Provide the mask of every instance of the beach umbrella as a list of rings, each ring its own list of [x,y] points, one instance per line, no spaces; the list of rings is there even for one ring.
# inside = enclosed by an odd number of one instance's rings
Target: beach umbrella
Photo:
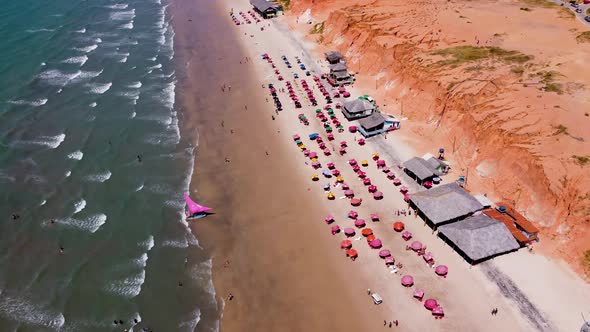
[[[309,155],[311,151],[307,149],[305,150],[303,150],[303,154],[306,156],[310,156]]]
[[[408,202],[410,199],[410,197],[408,193],[404,193],[404,201]]]
[[[340,144],[342,147],[346,147],[347,146],[347,142],[345,141],[341,141]]]
[[[408,287],[413,285],[414,281],[413,277],[409,275],[403,275],[401,279],[401,283],[403,286]]]
[[[311,181],[318,181],[319,179],[318,175],[317,174],[313,174],[315,175],[312,175],[311,179],[313,180]]]
[[[434,299],[426,299],[424,303],[424,307],[429,310],[432,310],[438,306],[438,304],[436,300]]]
[[[329,162],[328,164],[327,162],[327,167],[332,170],[333,169],[335,168],[335,164],[331,162]]]
[[[399,221],[396,222],[395,223],[394,221],[393,228],[395,231],[400,232],[404,230],[405,226],[403,222]]]
[[[336,180],[338,183],[342,183],[344,181],[343,177],[339,176],[336,178]]]
[[[326,148],[323,150],[324,155],[327,156],[331,155],[331,153],[330,149]]]
[[[331,108],[331,106],[332,105],[328,104],[326,106],[325,104],[324,110],[327,110]]]
[[[421,249],[422,247],[422,243],[418,241],[414,241],[413,243],[412,241],[411,248],[412,250],[417,251]]]
[[[368,191],[372,193],[376,192],[377,191],[377,187],[375,185],[371,185],[368,187]]]
[[[380,219],[378,215],[374,213],[373,212],[370,216],[372,221],[379,221],[379,219]]]
[[[315,152],[310,152],[308,157],[311,159],[319,157],[318,156],[316,152]]]
[[[362,181],[364,185],[370,185],[371,183],[371,179],[367,177],[368,178],[364,178]]]
[[[344,240],[342,241],[341,242],[340,246],[343,250],[344,248],[348,249],[352,247],[352,242],[349,240]]]
[[[334,134],[331,133],[327,135],[328,140],[334,140]]]
[[[301,139],[301,137],[300,136],[296,134],[297,135],[293,135],[293,140],[295,140],[296,141]]]
[[[432,309],[432,314],[436,316],[444,316],[444,312],[442,307],[439,305]]]
[[[357,127],[355,126],[349,126],[349,132],[354,133],[357,131]]]
[[[376,161],[377,160],[379,159],[379,154],[377,153],[373,153],[372,155],[372,159]]]
[[[342,93],[346,91],[344,87],[339,87],[338,90],[338,92]]]
[[[339,176],[341,174],[339,170],[335,169],[334,170],[333,168],[332,173],[334,176]]]
[[[358,198],[352,198],[350,201],[351,205],[357,207],[355,206],[360,206],[362,202],[362,200]]]
[[[356,219],[358,217],[358,213],[356,211],[352,210],[350,210],[348,214],[348,217],[352,219]]]
[[[331,231],[333,235],[339,232],[340,232],[340,227],[337,225],[331,227]]]
[[[303,144],[302,144],[299,146],[302,151],[306,150],[308,148]]]
[[[445,265],[438,265],[435,269],[435,273],[439,275],[444,276],[448,273],[448,267]]]
[[[395,174],[393,172],[389,172],[388,174],[387,172],[387,177],[390,179],[395,179]]]
[[[428,181],[425,181],[423,184],[424,187],[428,189],[432,187],[432,182]]]
[[[393,184],[396,185],[396,186],[401,184],[401,180],[399,178],[395,178],[393,181]]]
[[[354,225],[359,228],[361,228],[365,226],[366,225],[364,220],[362,219],[357,219],[356,221],[355,219]]]
[[[345,228],[344,231],[345,235],[351,237],[349,236],[354,236],[355,234],[355,230],[352,228]]]
[[[357,141],[359,145],[364,145],[365,144],[365,140],[364,139],[360,139]]]
[[[421,301],[424,296],[424,291],[421,289],[416,288],[413,293],[413,296]]]
[[[395,259],[391,256],[387,257],[386,257],[384,261],[386,265],[390,265],[395,264]]]
[[[366,239],[368,243],[369,243],[374,240],[376,239],[376,238],[374,234],[370,234],[372,235],[368,235]]]
[[[409,240],[412,236],[412,233],[408,231],[404,231],[402,234],[402,238],[405,240]]]
[[[335,195],[333,193],[329,192],[328,194],[327,192],[327,197],[329,200],[333,200],[335,199]]]
[[[373,197],[376,201],[377,200],[383,199],[383,193],[379,191],[377,191],[373,193]]]
[[[357,174],[358,177],[361,178],[362,178],[366,177],[366,173],[362,171],[358,171]]]
[[[302,144],[302,141],[300,140],[295,140],[295,142],[298,146]]]
[[[404,186],[403,186],[401,187],[400,188],[400,192],[404,193],[408,191],[408,188]]]
[[[384,258],[391,256],[391,252],[389,250],[385,249],[384,249],[379,252],[379,257]]]
[[[335,106],[337,109],[340,109],[342,105],[340,104],[342,103],[336,103]]]
[[[378,167],[384,167],[386,165],[385,160],[377,160],[377,162],[376,162]]]
[[[390,172],[390,169],[387,167],[383,167],[382,169],[383,173],[387,173],[386,174]]]
[[[429,252],[425,254],[422,257],[427,263],[433,260],[433,257],[431,252]]]
[[[347,162],[352,166],[353,166],[357,165],[357,161],[355,159],[351,159]]]
[[[345,196],[348,197],[352,197],[354,196],[354,192],[351,190],[345,190],[344,193]]]
[[[331,186],[329,185],[331,184],[327,183],[323,185],[323,189],[327,191],[328,190],[329,190]]]
[[[327,215],[324,220],[325,220],[325,222],[329,224],[330,223],[334,222],[335,220],[333,216],[331,215]]]
[[[347,98],[351,96],[351,94],[347,91],[346,90],[343,94],[343,97]]]
[[[319,142],[318,147],[321,149],[325,149],[326,147],[325,143],[321,142]]]
[[[373,234],[373,232],[371,228],[366,228],[362,230],[361,234],[366,237]]]
[[[346,255],[349,257],[354,258],[358,257],[358,254],[356,250],[354,249],[350,249],[346,251]]]
[[[439,184],[441,182],[441,178],[437,177],[434,177],[432,180],[433,183],[435,184]]]
[[[362,160],[361,163],[361,165],[365,167],[368,166],[368,161],[366,160]]]
[[[382,241],[380,239],[376,238],[377,239],[371,240],[369,244],[371,248],[376,249],[380,248],[382,245]]]
[[[354,172],[356,172],[360,171],[360,166],[356,165],[354,165],[352,169],[353,169]]]
[[[313,161],[312,163],[312,167],[316,168],[316,169],[322,166],[321,165],[318,161]]]
[[[331,126],[327,126],[325,129],[327,133],[328,131],[328,133],[333,131],[332,127]]]
[[[347,190],[350,189],[348,185],[346,183],[342,183],[342,188],[343,190]]]

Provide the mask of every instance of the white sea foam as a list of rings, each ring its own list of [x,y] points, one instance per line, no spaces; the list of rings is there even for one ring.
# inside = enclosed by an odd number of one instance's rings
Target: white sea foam
[[[126,63],[128,59],[128,57],[124,57],[119,60],[117,61],[120,63]]]
[[[89,216],[83,219],[70,218],[60,219],[56,220],[57,223],[63,225],[67,227],[75,228],[93,233],[95,233],[100,227],[106,223],[107,217],[105,214],[101,213]]]
[[[25,31],[29,33],[46,32],[52,32],[56,30],[54,29],[40,28],[38,29],[29,29]]]
[[[71,57],[62,61],[62,63],[77,64],[79,64],[81,68],[87,61],[88,60],[88,56],[84,55],[81,56],[79,56]]]
[[[93,103],[89,104],[90,105],[88,106],[93,108],[97,106],[97,103],[95,102],[91,102]]]
[[[72,171],[71,173],[71,171],[67,171],[65,174],[65,176],[66,178],[71,176]]]
[[[145,268],[147,264],[148,257],[147,253],[143,253],[139,258],[133,259],[133,265],[138,267]]]
[[[175,103],[175,91],[176,83],[177,82],[173,81],[169,83],[168,83],[162,92],[162,99],[164,103],[164,104],[167,108],[172,109]]]
[[[110,14],[110,19],[114,21],[129,21],[134,19],[136,15],[135,14],[135,9],[129,9],[131,10],[123,11],[115,11]]]
[[[161,63],[158,63],[158,64],[147,68],[150,70],[163,68],[162,67],[162,64]]]
[[[43,200],[40,204],[40,206],[42,206],[46,204],[47,202],[47,200]]]
[[[145,280],[145,271],[143,270],[136,274],[120,280],[115,281],[108,285],[105,290],[108,292],[121,296],[128,298],[133,298],[140,294],[142,286]]]
[[[81,28],[83,29],[75,30],[76,33],[80,33],[82,34],[86,33],[86,28]]]
[[[59,70],[55,69],[51,69],[40,73],[38,77],[43,81],[50,85],[59,86],[63,87],[76,78],[82,73],[80,70],[72,73],[70,72],[66,72]]]
[[[142,185],[138,186],[139,187],[135,189],[135,192],[137,192],[141,191],[144,187],[143,183]]]
[[[80,200],[74,204],[75,209],[74,214],[76,214],[82,211],[86,206],[86,201],[83,199]]]
[[[107,83],[87,83],[86,86],[90,88],[90,91],[88,92],[95,94],[103,94],[111,88],[112,84],[113,83],[109,82]]]
[[[13,104],[18,105],[25,105],[34,107],[38,107],[46,104],[48,100],[49,99],[38,99],[33,101],[21,100],[11,100],[7,102]]]
[[[126,9],[128,8],[128,4],[113,4],[115,5],[110,5],[106,6],[106,8],[115,9],[121,10]]]
[[[42,61],[41,66],[46,66],[46,64],[47,63],[43,62]]]
[[[132,19],[131,21],[127,23],[120,26],[121,29],[127,29],[129,30],[134,28],[134,24],[133,26],[134,21]]]
[[[135,112],[134,112],[130,115],[130,119],[131,119],[135,118],[137,113]]]
[[[97,44],[93,44],[88,46],[78,48],[74,48],[74,50],[83,52],[88,53],[98,48],[98,46]]]
[[[52,136],[41,136],[34,140],[30,141],[20,141],[13,143],[18,146],[23,145],[23,146],[32,145],[39,145],[48,147],[52,149],[54,149],[60,146],[61,144],[65,139],[66,135],[64,134],[58,134],[60,135]]]
[[[201,311],[197,308],[189,314],[188,314],[185,319],[184,317],[178,325],[179,330],[184,331],[194,331],[196,327],[201,319]]]
[[[156,61],[157,57],[152,57],[150,58],[147,59],[151,61]]]
[[[0,302],[0,315],[12,321],[40,327],[44,327],[53,330],[58,330],[64,325],[65,321],[63,314],[49,308],[29,301],[29,300],[22,298],[16,298],[3,294],[2,299]]]
[[[205,291],[211,295],[210,299],[215,302],[215,291],[212,279],[212,259],[207,260],[194,265],[190,269],[190,275],[192,279],[196,280],[201,287],[205,289]]]
[[[99,70],[101,71],[81,71],[77,78],[76,78],[72,81],[77,82],[84,80],[92,78],[95,78],[99,76],[103,73],[103,69]]]
[[[76,151],[71,153],[67,156],[69,159],[80,160],[82,159],[84,154],[79,150]]]
[[[139,81],[137,81],[132,83],[126,86],[130,88],[135,88],[137,89],[141,87],[142,85],[143,84]]]
[[[100,182],[102,183],[110,179],[112,175],[112,173],[111,172],[107,170],[107,171],[100,173],[95,174],[87,176],[86,178],[88,181],[95,182]]]
[[[154,247],[154,239],[153,235],[150,235],[147,240],[138,243],[139,246],[149,251]]]

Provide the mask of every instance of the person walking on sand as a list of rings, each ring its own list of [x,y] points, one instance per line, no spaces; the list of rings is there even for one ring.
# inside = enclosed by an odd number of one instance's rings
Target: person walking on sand
[[[397,327],[399,322],[398,321],[396,318],[395,323],[396,328]]]
[[[231,85],[228,85],[228,92],[231,92]]]
[[[370,295],[371,295],[371,290],[369,289],[367,289],[367,294]]]
[[[389,322],[389,328],[393,327],[392,326],[392,322]]]
[[[222,119],[221,123],[221,127],[224,127],[224,122]]]
[[[384,325],[385,327],[387,323],[385,319],[384,321]]]

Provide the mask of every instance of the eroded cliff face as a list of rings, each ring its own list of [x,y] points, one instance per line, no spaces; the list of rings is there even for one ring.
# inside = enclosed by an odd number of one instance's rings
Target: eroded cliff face
[[[529,7],[526,2],[510,1],[426,1],[417,3],[399,0],[354,1],[338,0],[292,0],[290,16],[301,18],[292,26],[305,32],[320,45],[319,50],[337,49],[345,55],[350,69],[359,73],[359,84],[369,93],[373,93],[385,111],[408,119],[404,124],[404,134],[412,137],[423,152],[432,152],[443,146],[456,171],[468,176],[468,189],[477,192],[485,192],[496,201],[508,202],[542,228],[542,251],[564,257],[579,271],[583,271],[582,256],[590,247],[590,143],[590,94],[586,91],[590,84],[590,64],[581,59],[590,59],[590,44],[580,43],[584,27],[558,8]],[[310,33],[313,24],[323,24]]]

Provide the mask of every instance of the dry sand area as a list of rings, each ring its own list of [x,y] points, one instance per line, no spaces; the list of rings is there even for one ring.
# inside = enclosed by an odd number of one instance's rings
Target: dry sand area
[[[406,119],[401,135],[413,143],[419,155],[445,147],[456,174],[468,175],[468,190],[485,193],[496,201],[508,202],[542,228],[542,243],[536,247],[546,254],[564,259],[580,274],[588,273],[589,258],[582,255],[590,249],[590,158],[590,62],[590,31],[569,10],[544,0],[461,1],[339,0],[316,1],[292,0],[288,14],[289,25],[307,39],[317,44],[316,55],[326,50],[338,49],[347,57],[350,69],[359,72],[357,86],[376,97],[385,111]]]
[[[370,213],[380,214],[381,222],[366,221],[383,243],[404,266],[400,274],[392,274],[374,251],[362,239],[352,242],[360,257],[351,262],[338,247],[343,234],[332,235],[322,218],[330,212],[342,228],[353,224],[344,217],[351,207],[339,189],[334,189],[337,199],[329,202],[320,186],[327,181],[312,182],[309,177],[316,173],[290,137],[297,133],[304,137],[313,132],[325,133],[314,115],[314,108],[305,100],[303,109],[295,111],[285,93],[278,94],[286,108],[272,122],[273,106],[264,102],[267,91],[260,84],[274,83],[278,87],[286,86],[277,80],[269,64],[259,58],[262,53],[270,54],[284,76],[290,80],[292,73],[279,58],[284,54],[293,62],[296,55],[317,74],[320,70],[321,57],[316,56],[325,48],[310,43],[307,34],[293,33],[287,27],[287,17],[280,17],[260,32],[259,25],[233,26],[243,48],[251,59],[247,73],[260,85],[230,74],[238,97],[228,97],[224,104],[229,110],[221,112],[203,129],[198,156],[218,160],[198,167],[196,178],[204,197],[219,202],[227,201],[228,212],[221,212],[195,227],[196,232],[206,236],[202,243],[213,251],[215,286],[221,297],[232,291],[236,300],[226,303],[222,331],[308,330],[372,330],[383,327],[383,320],[400,320],[400,330],[461,331],[573,331],[581,325],[580,314],[590,306],[590,287],[566,267],[544,257],[521,250],[472,267],[439,239],[421,220],[411,216],[396,217],[394,211],[407,206],[398,190],[372,162],[366,169],[368,175],[384,194],[384,200],[374,201],[346,163],[349,158],[370,160],[373,153],[378,152],[391,168],[415,154],[434,151],[429,141],[443,140],[456,127],[462,147],[451,156],[451,164],[476,163],[491,157],[489,151],[467,156],[468,151],[484,141],[497,152],[505,150],[493,169],[510,174],[512,185],[520,183],[507,160],[521,149],[523,163],[544,141],[543,126],[557,119],[554,113],[543,113],[545,124],[535,123],[518,130],[538,129],[529,137],[537,143],[504,146],[506,139],[520,136],[499,125],[500,115],[507,127],[514,125],[517,117],[523,124],[540,114],[517,114],[516,105],[507,106],[505,94],[524,102],[528,93],[534,106],[541,100],[559,100],[563,96],[532,89],[510,87],[503,75],[481,86],[474,81],[459,85],[466,97],[472,90],[469,109],[459,97],[444,115],[444,122],[434,106],[443,95],[428,95],[427,91],[441,93],[441,85],[435,81],[466,74],[458,68],[433,71],[426,76],[413,48],[407,45],[407,69],[394,56],[389,63],[398,73],[408,72],[397,77],[392,69],[379,75],[382,88],[377,93],[370,89],[369,75],[388,68],[377,68],[386,51],[379,55],[369,50],[360,59],[365,82],[350,90],[353,96],[366,93],[376,95],[387,111],[397,115],[403,99],[405,120],[402,131],[371,139],[363,146],[356,145],[354,133],[337,133],[335,142],[348,141],[348,155],[320,157],[321,163],[334,162],[352,188],[365,202],[356,210],[367,221]],[[406,242],[391,229],[394,220],[402,220],[417,239],[426,244],[438,263],[447,265],[451,271],[447,278],[438,277],[416,254],[405,250]],[[402,274],[413,274],[416,286],[425,289],[427,298],[436,298],[445,309],[446,317],[437,321],[411,295],[413,290],[399,285]],[[369,7],[334,12],[332,19],[354,26],[355,15],[383,14],[401,4],[390,0],[387,6],[377,1]],[[567,122],[568,134],[562,133],[551,138],[565,142],[582,133],[580,124]],[[246,1],[226,1],[224,11],[246,11],[251,8]],[[326,25],[324,42],[350,38],[344,28],[341,36]],[[374,306],[366,294],[367,287],[379,293],[385,301],[382,305]],[[398,29],[420,34],[417,26],[402,27],[418,14],[406,13],[405,23],[400,21]],[[232,136],[215,124],[225,116],[238,135]],[[498,130],[489,142],[480,140],[473,132]],[[437,9],[445,14],[449,6],[468,12],[468,6],[450,2]],[[484,179],[471,181],[470,189],[487,190]],[[305,127],[296,120],[300,111],[310,118],[310,127]],[[354,58],[356,43],[337,47]],[[573,108],[558,119],[564,123],[581,110]],[[248,116],[242,108],[242,100],[256,108]],[[220,162],[224,152],[232,155],[231,166]],[[376,33],[353,39],[359,43],[378,37]],[[574,139],[560,147],[561,154],[572,144],[587,144]],[[397,170],[412,192],[419,189]],[[503,101],[505,108],[493,111],[490,105]],[[533,166],[548,167],[531,161],[527,176],[534,173]],[[485,123],[475,121],[486,112],[491,113]],[[502,86],[488,94],[489,84]],[[535,188],[523,187],[528,198]],[[214,187],[220,184],[229,191],[219,192]],[[435,21],[424,28],[430,29],[442,23]],[[230,269],[222,266],[226,259],[231,259]],[[499,308],[497,317],[490,314],[491,308]],[[491,70],[478,74],[482,80]],[[423,7],[433,10],[432,5],[424,2]],[[327,15],[328,5],[318,15]],[[292,3],[298,10],[305,4]],[[388,31],[383,21],[377,26]],[[432,108],[429,114],[417,110]],[[544,9],[538,9],[545,15],[551,14]],[[316,143],[303,139],[312,147]],[[426,10],[417,6],[412,11]],[[436,131],[436,122],[443,123]],[[488,4],[477,2],[471,6]]]

